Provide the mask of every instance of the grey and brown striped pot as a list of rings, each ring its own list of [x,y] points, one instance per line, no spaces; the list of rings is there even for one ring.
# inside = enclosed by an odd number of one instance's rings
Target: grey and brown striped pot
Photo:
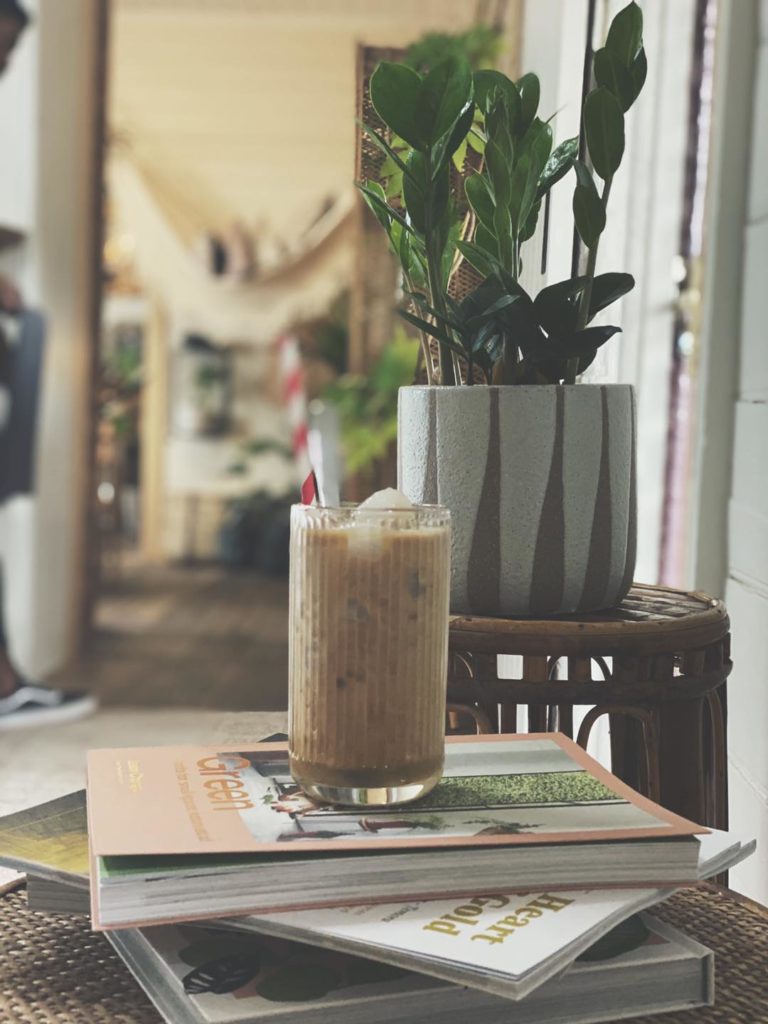
[[[571,386],[415,386],[400,389],[398,420],[398,486],[413,502],[445,504],[451,511],[453,531],[451,609],[453,613],[516,617],[592,611],[613,607],[624,598],[632,582],[636,553],[635,400],[632,386],[579,384]]]

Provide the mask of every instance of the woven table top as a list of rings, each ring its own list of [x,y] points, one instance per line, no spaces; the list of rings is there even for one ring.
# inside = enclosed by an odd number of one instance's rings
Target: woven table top
[[[27,912],[25,892],[17,891],[0,898],[0,1021],[4,1024],[96,1024],[160,1024],[161,1019],[103,936],[91,932],[85,918],[47,915]],[[713,886],[705,885],[680,891],[653,912],[716,952],[716,1007],[651,1017],[633,1018],[634,1024],[767,1024],[768,1010],[768,911]]]
[[[450,617],[450,644],[453,649],[494,651],[500,639],[513,636],[520,653],[534,653],[534,647],[555,641],[559,654],[585,654],[588,648],[602,646],[616,653],[626,650],[635,653],[677,652],[707,645],[728,635],[729,620],[724,603],[703,593],[682,591],[670,587],[634,583],[627,597],[615,608],[590,614],[566,615],[542,619],[515,619],[460,615]]]

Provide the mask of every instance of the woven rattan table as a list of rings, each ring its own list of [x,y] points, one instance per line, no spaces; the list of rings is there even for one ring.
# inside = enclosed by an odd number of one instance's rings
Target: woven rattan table
[[[0,1023],[9,1024],[157,1024],[162,1020],[102,935],[92,933],[85,917],[61,917],[28,912],[23,891],[0,897]],[[653,913],[712,949],[716,955],[716,1005],[712,1008],[633,1019],[636,1024],[766,1024],[768,1017],[768,911],[711,885],[679,891]]]
[[[593,724],[602,715],[610,715],[613,771],[625,781],[675,811],[704,824],[727,829],[725,681],[731,669],[729,622],[724,604],[705,595],[636,583],[622,604],[609,612],[544,620],[515,620],[459,616],[451,618],[450,639],[451,656],[448,689],[453,731],[515,732],[518,725],[518,705],[527,705],[529,731],[560,730],[573,736],[573,705],[590,705],[576,739],[585,748]],[[499,677],[498,655],[519,656],[519,678]]]

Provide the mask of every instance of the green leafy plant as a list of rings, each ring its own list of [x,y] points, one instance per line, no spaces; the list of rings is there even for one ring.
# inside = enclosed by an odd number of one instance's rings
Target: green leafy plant
[[[448,56],[464,57],[474,70],[494,66],[500,54],[502,39],[501,32],[495,27],[482,24],[474,24],[464,31],[452,34],[444,33],[427,33],[407,48],[403,62],[423,74]]]
[[[245,475],[248,471],[250,459],[257,458],[263,455],[274,454],[289,462],[293,460],[294,456],[292,448],[284,442],[273,438],[248,439],[239,444],[236,459],[227,469],[229,473],[237,475]]]
[[[389,203],[380,182],[368,182],[359,186],[368,204],[387,232],[392,247],[400,260],[406,285],[409,291],[425,287],[439,322],[445,324],[448,311],[446,299],[459,225],[450,189],[450,160],[472,126],[474,115],[472,70],[465,57],[448,57],[423,76],[405,65],[386,62],[379,64],[370,81],[371,99],[380,118],[407,147],[405,158],[393,148],[390,142],[372,128],[365,129],[373,140],[402,172],[403,213]],[[440,344],[440,373],[443,383],[455,383],[456,378],[450,345]]]
[[[593,57],[594,88],[586,96],[581,113],[587,160],[579,157],[579,139],[571,138],[554,147],[551,124],[538,116],[540,89],[538,77],[529,73],[515,82],[492,68],[473,71],[461,53],[438,62],[423,76],[409,66],[382,62],[370,81],[371,100],[389,135],[362,126],[386,158],[381,181],[361,182],[358,187],[385,231],[400,263],[410,308],[400,311],[420,331],[429,383],[472,383],[477,368],[489,383],[572,383],[592,363],[600,346],[620,330],[616,327],[591,324],[596,315],[634,287],[632,275],[619,273],[596,274],[596,261],[612,185],[624,153],[624,117],[642,89],[647,67],[642,41],[642,11],[633,1],[614,17],[604,46]],[[519,283],[524,243],[533,236],[543,201],[549,191],[573,169],[577,178],[572,202],[575,228],[587,254],[584,274],[547,286],[533,299]],[[451,195],[451,162],[469,144],[484,154],[483,168],[465,178],[466,197],[474,216],[469,231]],[[471,294],[459,302],[450,295],[450,279],[460,257],[466,259],[484,279]],[[434,375],[428,339],[438,343],[439,371]]]
[[[578,139],[568,139],[552,152],[553,138],[551,126],[537,116],[541,84],[535,74],[527,74],[515,83],[498,71],[486,70],[474,74],[475,100],[482,113],[485,139],[484,150],[485,162],[483,170],[468,177],[465,183],[466,195],[476,218],[475,242],[458,242],[458,249],[482,273],[492,273],[497,261],[515,280],[520,272],[521,244],[533,236],[542,202],[550,188],[566,174],[573,164],[578,152]]]
[[[337,408],[340,420],[342,441],[348,471],[353,473],[363,470],[386,455],[397,434],[397,397],[399,388],[413,382],[418,355],[419,342],[407,335],[403,328],[399,328],[391,342],[385,347],[367,375],[346,373],[326,389],[323,397]]]
[[[403,59],[404,64],[423,75],[446,58],[451,57],[465,59],[473,71],[493,67],[499,57],[502,41],[500,29],[482,24],[476,24],[459,33],[427,33],[408,47]],[[459,173],[463,170],[468,149],[482,155],[484,144],[481,129],[480,111],[475,110],[473,127],[478,131],[470,130],[452,155],[451,162]],[[393,158],[387,157],[379,170],[379,177],[384,187],[386,198],[400,205],[403,188],[403,172]],[[408,153],[408,144],[392,133],[389,143],[396,154],[404,160]]]

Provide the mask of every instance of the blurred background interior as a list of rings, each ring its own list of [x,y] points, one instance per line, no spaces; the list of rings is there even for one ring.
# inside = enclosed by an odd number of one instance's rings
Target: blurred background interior
[[[103,705],[282,710],[287,692],[287,549],[289,508],[307,471],[306,428],[317,419],[337,435],[346,496],[354,500],[394,481],[396,389],[413,378],[417,344],[394,313],[400,283],[384,239],[355,195],[361,80],[380,57],[423,59],[457,46],[478,66],[496,66],[513,75],[536,69],[542,81],[542,110],[556,114],[556,137],[567,138],[578,123],[587,27],[600,39],[620,3],[609,0],[63,0],[28,0],[32,20],[0,89],[0,271],[17,281],[28,303],[45,311],[48,327],[34,497],[15,497],[0,513],[7,611],[14,656],[29,675],[93,691]],[[601,353],[590,379],[631,382],[638,392],[640,537],[637,578],[724,595],[731,614],[736,654],[729,701],[731,821],[758,822],[768,840],[768,479],[764,452],[768,429],[768,2],[761,0],[643,0],[649,75],[643,102],[630,118],[627,152],[600,258],[633,273],[639,284],[623,302],[621,341]],[[570,273],[570,189],[557,189],[537,240],[536,282]]]

